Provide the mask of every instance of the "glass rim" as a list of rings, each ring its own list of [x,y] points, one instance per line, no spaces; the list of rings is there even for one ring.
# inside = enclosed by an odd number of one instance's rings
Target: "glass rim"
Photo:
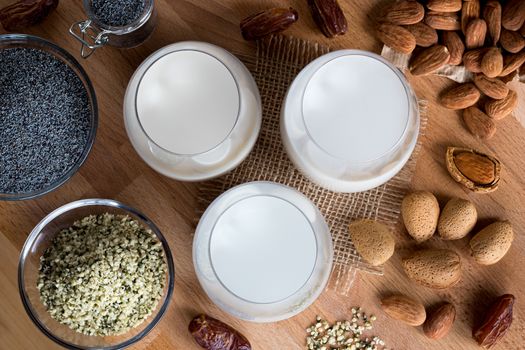
[[[143,63],[137,68],[137,72],[143,65],[148,65],[139,78],[133,77],[132,80],[138,79],[137,86],[132,92],[133,94],[133,111],[142,131],[149,141],[166,153],[177,156],[189,158],[204,155],[217,149],[226,142],[233,132],[238,124],[240,118],[243,105],[241,91],[239,85],[238,80],[229,67],[221,59],[214,55],[201,49],[193,48],[183,48],[172,50],[171,49],[154,60],[152,60],[153,56],[159,53],[163,50],[167,50],[168,46],[156,51],[143,61]],[[138,110],[138,92],[144,77],[151,67],[152,67],[160,60],[171,54],[186,51],[198,52],[209,56],[213,58],[226,68],[235,83],[236,88],[239,100],[239,104],[236,117],[232,127],[221,141],[208,150],[195,153],[181,153],[172,151],[162,146],[150,136],[143,126]],[[231,54],[222,48],[220,48],[229,54]]]
[[[394,66],[388,61],[382,57],[374,53],[363,50],[352,49],[334,51],[331,53],[341,53],[341,55],[336,56],[323,63],[315,69],[304,85],[301,89],[300,111],[301,115],[301,120],[308,138],[317,148],[330,157],[346,164],[351,164],[362,165],[371,164],[380,160],[394,153],[403,143],[409,129],[411,109],[411,97],[412,91],[404,75]],[[382,63],[394,73],[404,88],[407,104],[407,118],[401,134],[393,146],[382,154],[372,159],[361,161],[352,161],[335,155],[331,153],[318,143],[316,139],[312,136],[305,119],[304,108],[304,101],[307,88],[316,73],[328,64],[342,57],[347,56],[360,56],[370,58]],[[325,56],[325,54],[310,63],[305,69],[309,66],[313,67],[317,62],[322,61]],[[418,114],[419,112],[419,107],[416,107]]]
[[[145,337],[158,323],[162,318],[170,303],[174,289],[175,269],[173,259],[169,245],[164,236],[158,228],[149,218],[139,211],[127,205],[115,200],[94,198],[74,201],[61,206],[45,216],[32,230],[28,236],[20,253],[17,273],[19,294],[26,313],[41,332],[56,343],[66,348],[77,350],[93,350],[97,349],[114,350],[125,348],[137,342]],[[105,347],[95,346],[81,346],[69,342],[53,334],[40,320],[37,316],[27,295],[24,280],[24,270],[26,258],[28,257],[31,248],[38,238],[43,228],[54,219],[74,209],[90,206],[105,206],[113,208],[121,209],[132,214],[140,219],[146,224],[148,229],[151,229],[162,244],[168,269],[167,274],[166,297],[158,312],[148,325],[140,332],[131,338],[124,341],[118,344]]]
[[[136,30],[141,27],[148,22],[153,13],[154,5],[154,0],[144,0],[145,4],[144,10],[138,18],[131,22],[122,26],[114,26],[107,24],[103,22],[97,17],[92,9],[91,3],[92,5],[93,0],[83,0],[83,6],[87,16],[95,25],[102,29],[107,34],[122,35],[130,33]]]
[[[94,145],[95,140],[98,127],[98,105],[96,95],[91,81],[85,70],[80,64],[69,52],[55,44],[45,39],[36,36],[25,34],[0,34],[0,45],[13,45],[13,47],[18,47],[33,48],[47,52],[51,54],[72,69],[81,81],[86,91],[91,109],[90,118],[90,127],[86,142],[82,153],[70,169],[49,185],[41,189],[30,192],[22,193],[0,193],[0,200],[7,201],[30,200],[45,195],[55,190],[69,180],[75,174],[85,162]]]

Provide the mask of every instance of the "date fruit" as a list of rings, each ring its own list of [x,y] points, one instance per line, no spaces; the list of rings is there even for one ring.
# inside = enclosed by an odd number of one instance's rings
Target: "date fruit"
[[[347,21],[343,12],[337,1],[338,0],[308,0],[308,4],[312,13],[313,18],[319,28],[324,35],[329,38],[332,38],[336,36],[345,34],[348,29]]]
[[[6,31],[17,31],[36,24],[42,21],[46,17],[58,6],[59,0],[21,0],[0,9],[0,22]]]
[[[285,30],[298,20],[298,12],[292,8],[273,8],[252,15],[242,20],[240,24],[241,34],[245,40],[258,40],[268,35],[278,33]]]
[[[510,294],[506,294],[499,297],[490,307],[482,323],[473,329],[472,335],[479,345],[489,349],[498,342],[497,341],[503,337],[510,327],[513,319],[513,305],[516,298]]]
[[[251,346],[248,340],[241,334],[233,328],[218,320],[203,314],[201,314],[193,319],[189,324],[188,329],[198,344],[203,348],[207,350],[252,350]]]

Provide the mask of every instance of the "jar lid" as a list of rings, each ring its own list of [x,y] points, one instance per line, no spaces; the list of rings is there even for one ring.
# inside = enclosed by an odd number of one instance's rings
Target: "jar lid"
[[[396,174],[408,159],[415,145],[419,128],[419,119],[417,101],[403,75],[396,68],[379,56],[367,52],[355,50],[341,50],[324,55],[311,63],[297,76],[290,88],[283,106],[281,130],[284,144],[291,159],[304,174],[323,187],[342,192],[353,192],[366,190],[380,185]]]
[[[224,310],[240,318],[258,322],[268,322],[288,318],[302,311],[314,301],[324,288],[330,273],[333,255],[331,238],[327,225],[316,207],[305,197],[295,190],[279,184],[264,182],[253,182],[236,187],[226,192],[211,204],[201,219],[197,228],[193,246],[195,267],[199,281],[211,299]]]

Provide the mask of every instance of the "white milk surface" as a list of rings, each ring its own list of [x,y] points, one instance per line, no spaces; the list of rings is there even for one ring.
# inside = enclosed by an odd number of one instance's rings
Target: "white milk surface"
[[[401,81],[394,71],[383,63],[373,58],[362,55],[349,55],[336,58],[328,62],[315,72],[306,87],[302,103],[304,121],[308,132],[313,140],[319,147],[332,156],[352,162],[365,162],[374,160],[386,154],[398,143],[406,128],[409,116],[409,103],[406,91]]]
[[[158,145],[168,151],[179,154],[192,155],[202,153],[212,149],[226,139],[236,122],[239,111],[240,98],[237,86],[232,75],[225,65],[213,56],[199,51],[182,50],[170,53],[157,60],[145,73],[140,83],[137,94],[136,105],[140,122],[146,134]]]
[[[315,266],[317,246],[315,235],[309,222],[302,212],[290,202],[273,196],[258,195],[238,201],[230,207],[219,217],[211,234],[210,247],[211,263],[221,283],[231,292],[241,298],[254,303],[271,303],[283,300],[297,292],[308,280]]]

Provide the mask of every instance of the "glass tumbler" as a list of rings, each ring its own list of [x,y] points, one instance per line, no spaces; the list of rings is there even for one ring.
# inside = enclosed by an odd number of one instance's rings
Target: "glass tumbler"
[[[139,45],[149,38],[155,29],[157,16],[155,7],[154,0],[144,0],[145,5],[143,11],[137,19],[128,24],[121,26],[114,26],[106,24],[97,17],[93,8],[93,0],[83,0],[83,5],[88,19],[74,23],[68,31],[82,44],[81,49],[81,57],[88,58],[98,48],[107,45],[119,48],[131,48]]]

